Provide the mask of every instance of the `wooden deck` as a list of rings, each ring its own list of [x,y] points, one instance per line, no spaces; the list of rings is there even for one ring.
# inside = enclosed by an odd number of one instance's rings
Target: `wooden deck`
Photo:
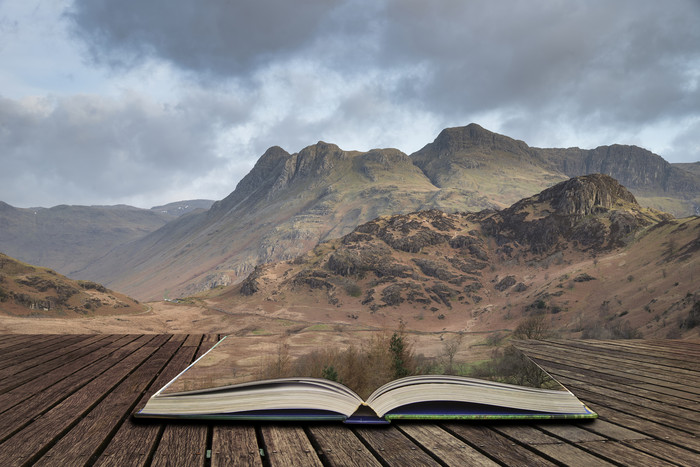
[[[212,423],[135,423],[130,416],[154,392],[218,340],[216,335],[0,335],[0,466],[27,465],[177,465],[198,466],[255,465],[603,465],[700,466],[700,342],[674,341],[524,341],[517,345],[600,414],[599,420],[586,423],[395,423],[385,428],[318,424],[291,425]]]

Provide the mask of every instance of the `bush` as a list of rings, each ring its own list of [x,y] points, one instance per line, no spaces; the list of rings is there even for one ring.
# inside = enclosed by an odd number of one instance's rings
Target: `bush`
[[[362,290],[360,286],[355,283],[351,283],[345,286],[345,290],[347,294],[353,297],[360,297],[362,294]]]
[[[413,374],[417,365],[411,346],[402,328],[392,334],[384,333],[373,336],[359,346],[351,346],[345,349],[327,348],[316,350],[302,356],[291,362],[289,358],[287,346],[281,344],[276,355],[271,356],[266,363],[267,369],[260,377],[267,378],[282,377],[291,375],[298,376],[319,377],[340,382],[348,387],[364,398],[368,397],[376,388],[396,378]]]
[[[629,321],[619,322],[607,322],[603,324],[600,320],[589,325],[584,328],[581,337],[583,339],[637,339],[644,338],[640,330],[632,328]]]
[[[689,312],[687,317],[680,323],[680,328],[687,329],[691,329],[699,325],[700,325],[700,301],[696,301],[693,306]]]

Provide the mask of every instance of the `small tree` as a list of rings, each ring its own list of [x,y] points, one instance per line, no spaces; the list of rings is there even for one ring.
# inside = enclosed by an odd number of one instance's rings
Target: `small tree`
[[[337,372],[333,365],[328,365],[330,366],[325,366],[322,371],[322,377],[329,380],[338,382],[339,381]]]
[[[389,340],[389,352],[391,356],[393,378],[399,378],[411,375],[414,368],[414,364],[411,346],[405,335],[405,323],[400,322],[399,330],[394,332]]]
[[[446,362],[445,373],[451,375],[456,373],[454,366],[454,358],[460,347],[463,339],[463,334],[460,332],[444,341],[443,346],[443,354],[446,358]]]
[[[513,338],[518,339],[545,339],[551,337],[553,333],[549,322],[545,314],[541,314],[532,316],[524,320],[518,325],[513,333]]]

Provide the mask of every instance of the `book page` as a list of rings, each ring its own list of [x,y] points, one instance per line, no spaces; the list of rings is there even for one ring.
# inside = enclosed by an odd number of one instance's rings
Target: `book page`
[[[369,330],[358,330],[354,332],[327,330],[323,332],[252,334],[241,336],[229,335],[161,391],[163,395],[206,389],[277,378],[302,377],[324,378],[345,385],[364,399],[382,385],[406,376],[427,374],[463,376],[523,386],[566,391],[560,384],[510,344],[487,349],[468,344],[463,335],[456,333],[444,333],[428,335]]]

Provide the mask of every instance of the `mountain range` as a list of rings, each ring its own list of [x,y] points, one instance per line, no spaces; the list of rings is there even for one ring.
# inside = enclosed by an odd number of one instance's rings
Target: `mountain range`
[[[97,261],[115,246],[135,240],[154,231],[180,216],[198,210],[207,210],[213,202],[208,200],[190,200],[144,209],[124,205],[108,206],[75,206],[61,205],[50,208],[16,208],[0,201],[0,251],[10,256],[31,264],[41,265],[69,275]]]
[[[453,214],[432,210],[381,217],[356,227],[350,234],[318,245],[312,251],[293,260],[258,266],[243,282],[208,294],[210,306],[239,313],[250,312],[268,317],[341,325],[418,329],[424,332],[477,332],[512,331],[519,323],[533,321],[543,328],[570,337],[616,338],[625,337],[681,337],[700,324],[700,291],[697,280],[700,243],[700,216],[676,219],[665,213],[640,206],[631,192],[607,175],[597,174],[573,178],[520,201],[505,209]]]
[[[45,258],[55,254],[56,269],[77,278],[89,278],[144,300],[186,295],[242,281],[259,264],[291,259],[308,252],[321,242],[346,235],[362,224],[381,216],[436,209],[449,213],[504,208],[570,177],[599,172],[611,175],[630,189],[640,204],[683,216],[696,214],[700,205],[700,173],[694,165],[673,165],[643,148],[622,145],[602,146],[595,149],[540,149],[474,125],[443,130],[434,141],[410,156],[395,149],[376,149],[365,152],[347,151],[323,141],[292,154],[276,146],[268,149],[230,195],[205,210],[194,211],[166,222],[157,212],[144,216],[143,223],[125,227],[124,238],[107,238],[87,225],[79,231],[94,240],[53,244],[44,239],[20,238],[24,227],[0,236],[0,250],[27,261],[27,252],[43,243],[46,253],[32,263],[48,265]],[[10,206],[0,207],[0,225],[5,225]],[[80,251],[80,246],[91,244],[92,251]],[[76,238],[81,234],[71,233],[67,237]]]

